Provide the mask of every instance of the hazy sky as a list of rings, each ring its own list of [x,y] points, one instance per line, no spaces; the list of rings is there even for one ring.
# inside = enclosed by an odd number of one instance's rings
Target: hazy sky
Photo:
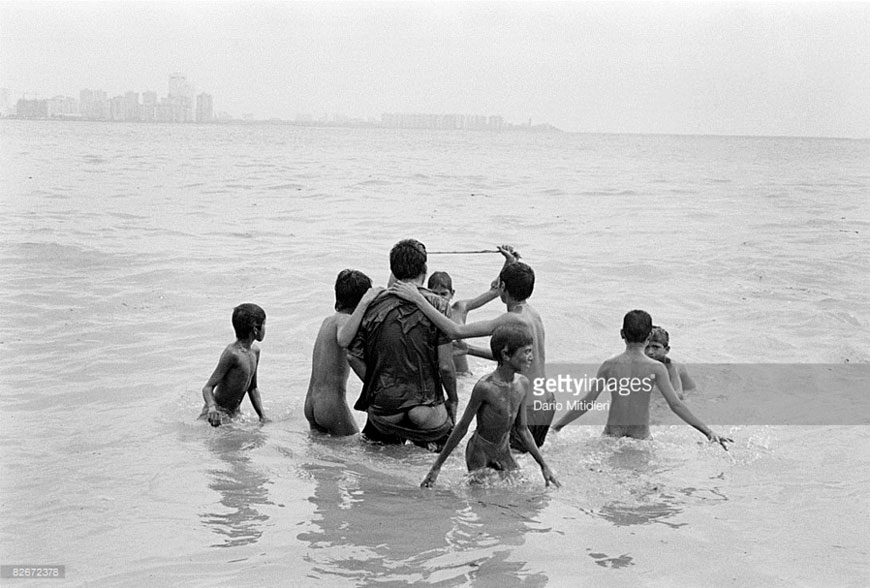
[[[292,119],[299,113],[378,117],[385,112],[500,114],[510,122],[549,122],[567,131],[870,137],[870,2],[693,3],[403,2],[399,3],[183,2],[4,2],[0,4],[0,87],[10,89],[15,100],[26,90],[43,98],[61,94],[78,98],[81,88],[104,89],[110,97],[127,91],[167,93],[169,73],[182,71],[198,92],[212,93],[217,111]]]

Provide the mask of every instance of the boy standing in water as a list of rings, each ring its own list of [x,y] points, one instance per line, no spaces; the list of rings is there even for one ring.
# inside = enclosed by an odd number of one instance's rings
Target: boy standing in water
[[[653,325],[648,343],[645,352],[651,358],[661,362],[666,366],[672,386],[681,400],[684,396],[683,391],[691,391],[695,389],[696,385],[688,373],[685,365],[679,363],[666,356],[670,350],[669,343],[669,333],[662,327]]]
[[[488,291],[472,299],[465,299],[454,302],[450,306],[450,318],[458,324],[465,324],[468,312],[481,307],[498,297],[498,281],[496,278]],[[450,303],[455,293],[450,275],[446,272],[438,271],[430,275],[427,285],[429,290],[445,299]],[[454,363],[457,374],[470,373],[466,354],[467,346],[454,342]],[[520,254],[508,245],[498,246],[498,250],[505,258],[504,266],[520,260]]]
[[[651,392],[656,386],[665,398],[671,410],[687,423],[702,433],[712,442],[717,442],[727,451],[726,442],[734,442],[729,438],[721,437],[712,431],[694,415],[678,398],[671,384],[667,370],[663,364],[647,356],[644,352],[652,329],[652,320],[649,314],[642,310],[632,310],[625,315],[621,335],[627,347],[623,353],[605,361],[598,371],[595,379],[591,383],[592,390],[554,425],[553,429],[557,431],[586,412],[605,388],[611,392],[611,403],[604,435],[616,437],[649,438],[649,409]]]
[[[339,273],[335,283],[335,313],[323,320],[314,345],[311,376],[304,406],[304,413],[312,430],[338,436],[354,435],[360,431],[346,401],[346,384],[349,372],[346,349],[356,333],[363,315],[370,302],[384,289],[372,287],[371,279],[363,273],[355,270],[345,269]]]
[[[533,339],[530,332],[518,325],[496,327],[490,341],[491,353],[499,361],[496,370],[480,379],[475,386],[463,415],[452,431],[444,447],[422,483],[421,487],[431,487],[439,475],[441,466],[465,435],[472,419],[476,417],[477,428],[467,445],[465,454],[467,467],[470,472],[484,468],[506,471],[518,469],[510,448],[511,431],[516,431],[526,449],[539,464],[546,484],[560,485],[544,461],[527,426],[527,415],[524,409],[530,389],[530,380],[518,372],[529,367],[532,357]]]
[[[545,343],[543,323],[538,312],[527,302],[534,289],[535,275],[531,267],[521,261],[505,264],[499,275],[498,292],[508,311],[494,319],[459,325],[439,313],[416,289],[408,288],[401,284],[395,284],[390,290],[397,295],[416,304],[431,321],[451,339],[490,336],[498,326],[516,325],[527,328],[532,337],[533,354],[530,362],[521,372],[532,382],[545,377]],[[526,407],[529,429],[537,446],[543,445],[555,412],[554,394],[549,391],[537,398],[528,397]],[[515,449],[523,451],[523,444],[515,434],[510,445]],[[487,354],[488,359],[498,359]]]
[[[261,342],[265,335],[265,325],[266,315],[262,308],[255,304],[246,303],[236,307],[231,317],[237,340],[225,348],[213,373],[202,390],[205,405],[199,418],[206,418],[211,425],[216,427],[222,424],[224,418],[234,418],[240,414],[239,406],[247,392],[261,423],[267,422],[263,409],[259,391],[257,385],[257,370],[261,349],[253,345],[254,341]]]

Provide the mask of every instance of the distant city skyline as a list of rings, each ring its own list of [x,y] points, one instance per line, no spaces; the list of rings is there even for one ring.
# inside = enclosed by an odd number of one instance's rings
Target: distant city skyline
[[[87,120],[123,122],[155,122],[198,123],[229,122],[235,120],[267,122],[271,121],[292,122],[303,125],[358,126],[452,130],[479,130],[498,131],[519,129],[541,131],[560,130],[547,123],[532,125],[531,118],[526,125],[507,122],[499,115],[460,114],[456,113],[384,113],[378,118],[371,117],[364,119],[340,113],[325,114],[317,117],[307,113],[296,113],[294,117],[271,117],[267,119],[257,119],[250,112],[237,117],[225,112],[214,113],[214,97],[206,93],[195,94],[194,86],[181,71],[169,74],[167,95],[158,100],[157,92],[128,90],[109,98],[109,94],[100,88],[79,90],[79,99],[63,94],[41,99],[36,93],[22,93],[21,98],[14,100],[14,92],[0,87],[0,117],[28,119]]]
[[[390,3],[274,2],[11,2],[0,3],[1,87],[10,89],[16,102],[23,91],[47,98],[67,94],[74,88],[102,88],[111,94],[165,88],[167,72],[183,72],[214,97],[214,109],[251,119],[339,116],[378,121],[386,113],[498,115],[509,121],[547,122],[566,131],[588,132],[870,137],[870,2],[685,3],[633,2]]]
[[[22,93],[22,97],[14,101],[14,93],[7,88],[0,89],[0,115],[26,119],[74,119],[137,122],[212,122],[216,119],[213,109],[213,96],[205,93],[195,94],[194,87],[183,73],[175,72],[168,76],[167,94],[160,99],[155,91],[146,91],[140,92],[129,90],[112,97],[101,88],[84,88],[80,90],[78,100],[69,95],[61,94],[42,99],[35,93]]]

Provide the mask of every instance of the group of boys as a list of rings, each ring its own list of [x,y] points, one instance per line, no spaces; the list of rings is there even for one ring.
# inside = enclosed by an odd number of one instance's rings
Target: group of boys
[[[443,463],[465,435],[472,418],[478,425],[466,448],[466,463],[470,471],[486,468],[504,471],[518,468],[511,451],[527,451],[540,465],[546,484],[559,484],[539,452],[550,429],[557,431],[584,413],[608,386],[592,386],[586,397],[554,424],[555,403],[552,391],[532,397],[531,383],[545,379],[544,323],[528,302],[534,288],[535,273],[509,245],[497,248],[506,261],[488,290],[476,298],[450,303],[454,293],[449,274],[436,271],[424,288],[427,272],[427,251],[421,242],[409,238],[395,244],[390,253],[391,276],[387,288],[373,287],[370,278],[356,270],[342,270],[335,283],[335,313],[323,320],[314,344],[311,376],[303,410],[312,430],[341,437],[360,433],[346,398],[346,384],[351,367],[364,384],[354,408],[368,413],[362,436],[371,441],[390,444],[410,442],[440,453],[422,485],[432,486]],[[626,313],[621,334],[627,347],[623,353],[602,363],[594,382],[617,382],[629,377],[654,382],[672,410],[686,422],[723,447],[732,440],[717,435],[692,414],[682,401],[682,390],[695,386],[684,367],[668,359],[668,334],[643,310]],[[242,304],[232,312],[237,340],[224,350],[217,367],[202,390],[205,406],[200,416],[215,426],[239,414],[239,405],[247,392],[262,423],[266,421],[257,385],[258,348],[252,343],[264,340],[265,312],[254,304]],[[612,394],[605,435],[648,439],[650,388],[627,394]],[[498,367],[477,381],[461,418],[457,420],[456,372],[467,372],[466,353],[494,360]],[[506,304],[506,312],[493,319],[467,323],[467,313],[497,298]],[[463,338],[491,336],[488,350],[457,342]]]

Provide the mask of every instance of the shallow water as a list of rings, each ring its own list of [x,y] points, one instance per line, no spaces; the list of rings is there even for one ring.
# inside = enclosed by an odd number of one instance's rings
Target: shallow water
[[[870,440],[865,401],[826,395],[798,375],[778,375],[776,390],[762,389],[733,370],[697,368],[700,390],[686,399],[699,418],[732,404],[737,418],[719,426],[736,440],[729,454],[711,446],[655,401],[652,442],[601,439],[602,414],[590,414],[546,443],[543,453],[564,486],[546,490],[534,461],[521,456],[522,478],[469,484],[459,449],[448,461],[434,491],[417,488],[434,457],[416,448],[384,448],[310,435],[301,412],[316,329],[331,309],[336,272],[354,266],[383,284],[388,274],[387,251],[400,238],[415,236],[432,250],[485,248],[497,243],[513,243],[537,272],[533,302],[546,324],[548,361],[597,363],[620,350],[619,325],[626,309],[645,308],[671,332],[673,356],[691,364],[867,364],[870,341],[867,263],[870,252],[870,142],[807,139],[443,133],[293,128],[282,126],[178,126],[2,121],[1,346],[8,358],[0,368],[1,564],[66,564],[65,586],[383,585],[558,586],[585,584],[607,586],[864,586],[870,574],[867,536]],[[217,430],[194,420],[201,405],[200,389],[231,336],[230,309],[244,301],[258,302],[269,315],[258,380],[271,425],[258,427],[247,402],[243,421]],[[497,256],[432,257],[429,269],[450,271],[460,298],[485,290],[500,265]],[[828,402],[825,421],[801,427],[750,416],[756,408],[769,416],[782,401],[786,415],[813,401]],[[489,366],[481,361],[460,385],[462,399]],[[360,385],[351,377],[349,397],[355,398]],[[496,304],[476,314],[495,316]]]

